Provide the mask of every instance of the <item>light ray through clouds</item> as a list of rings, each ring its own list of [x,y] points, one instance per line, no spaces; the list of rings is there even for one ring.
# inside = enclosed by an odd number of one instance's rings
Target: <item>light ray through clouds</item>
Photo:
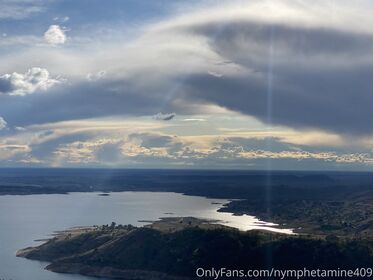
[[[163,112],[168,106],[170,102],[176,99],[176,101],[178,97],[181,93],[184,85],[188,84],[188,80],[192,74],[186,75],[185,75],[181,78],[179,78],[177,83],[171,87],[170,91],[169,91],[165,94],[164,101],[160,107],[159,112]],[[229,21],[225,21],[223,24],[219,24],[218,26],[212,35],[210,39],[211,40],[216,40],[224,30],[229,23]],[[190,70],[196,69],[195,68],[197,61],[194,65],[192,61],[186,61],[182,59],[181,67],[184,71],[186,73],[194,73]],[[231,10],[231,12],[227,13],[228,18],[234,19],[234,14]]]
[[[274,28],[271,24],[269,35],[268,59],[267,82],[267,129],[272,131],[272,126],[273,94],[273,62],[274,44],[273,40],[274,34]],[[265,193],[266,191],[265,199],[267,214],[271,216],[272,207],[271,202],[272,204],[272,195],[271,191],[272,181],[272,159],[268,158],[266,162],[266,178]],[[266,263],[267,267],[272,267],[272,261],[273,263],[272,257],[273,255],[271,250],[268,246],[266,253]],[[266,142],[266,147],[268,151],[272,151],[272,146],[269,137]]]

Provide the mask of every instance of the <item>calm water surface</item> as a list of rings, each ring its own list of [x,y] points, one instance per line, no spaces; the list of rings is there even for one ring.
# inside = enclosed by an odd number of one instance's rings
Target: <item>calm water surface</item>
[[[120,224],[144,225],[138,220],[155,220],[161,217],[188,216],[221,220],[221,223],[245,230],[261,228],[288,233],[292,230],[281,230],[273,228],[274,224],[262,222],[251,216],[234,216],[228,213],[221,213],[216,211],[229,200],[219,199],[210,199],[173,193],[135,192],[122,192],[120,193],[112,193],[108,196],[100,196],[96,193],[75,193],[67,195],[41,195],[19,196],[0,196],[0,279],[13,280],[53,280],[96,279],[77,275],[68,275],[49,272],[43,269],[48,264],[15,257],[15,253],[18,249],[39,244],[33,240],[45,238],[54,231],[76,226],[109,224],[113,221]]]

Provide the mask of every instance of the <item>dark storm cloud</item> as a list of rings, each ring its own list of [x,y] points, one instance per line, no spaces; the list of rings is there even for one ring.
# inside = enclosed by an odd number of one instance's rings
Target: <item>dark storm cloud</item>
[[[7,119],[10,124],[14,126],[25,126],[40,123],[46,123],[67,120],[102,117],[116,115],[149,115],[162,108],[164,103],[158,94],[149,94],[146,89],[136,86],[133,82],[106,80],[101,80],[96,82],[86,81],[80,83],[68,86],[64,85],[59,86],[46,92],[38,92],[25,96],[16,96],[0,95],[0,111],[2,116]]]
[[[371,51],[373,47],[373,38],[370,34],[347,31],[324,27],[296,26],[285,23],[260,23],[246,20],[215,22],[214,21],[183,28],[179,28],[183,31],[196,33],[207,37],[212,48],[229,60],[244,64],[255,59],[268,61],[269,45],[273,44],[274,48],[274,52],[281,56],[291,54],[294,58],[298,58],[303,55],[309,57],[323,55],[332,55],[331,59],[339,56],[337,55],[369,55],[365,52]],[[251,53],[247,53],[248,50],[255,51],[261,56],[256,57]]]
[[[373,134],[371,123],[373,112],[371,108],[373,101],[373,61],[370,57],[373,53],[373,35],[322,28],[288,27],[284,25],[268,25],[249,22],[240,22],[221,26],[211,23],[191,29],[210,38],[210,46],[224,58],[252,70],[251,74],[241,75],[219,78],[206,74],[191,75],[184,84],[186,96],[209,102],[256,117],[265,122],[269,119],[275,124],[284,125],[297,128],[317,128],[349,134]],[[272,54],[269,48],[272,43]],[[216,34],[213,38],[210,34]]]
[[[258,80],[248,78],[244,79],[231,78],[227,79],[216,79],[208,75],[197,75],[189,78],[185,89],[191,97],[204,101],[212,102],[221,106],[250,115],[254,116],[266,123],[269,116],[274,124],[285,125],[297,128],[316,128],[334,131],[342,133],[350,133],[367,134],[373,132],[370,122],[373,116],[371,105],[373,101],[373,95],[370,94],[373,83],[369,76],[373,72],[373,68],[360,74],[355,72],[341,73],[330,73],[329,77],[322,77],[321,73],[305,75],[293,73],[294,84],[283,83],[280,77],[274,77],[271,110],[268,111],[268,87],[266,79]]]

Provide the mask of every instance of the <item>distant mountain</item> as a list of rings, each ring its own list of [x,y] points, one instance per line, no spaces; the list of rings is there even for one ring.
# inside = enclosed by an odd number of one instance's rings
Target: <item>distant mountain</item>
[[[232,198],[225,194],[224,188],[228,189],[227,194],[241,195],[242,191],[251,188],[269,186],[327,186],[341,184],[339,180],[326,174],[303,172],[274,172],[269,173],[262,171],[237,171],[171,170],[124,170],[88,169],[25,169],[0,169],[0,194],[28,194],[51,193],[106,191],[169,191],[216,197],[223,197]]]

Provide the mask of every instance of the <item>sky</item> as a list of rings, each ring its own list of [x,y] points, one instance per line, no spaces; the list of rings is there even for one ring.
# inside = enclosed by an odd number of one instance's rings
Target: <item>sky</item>
[[[162,168],[284,170],[373,170],[373,33],[372,2],[368,0],[317,0],[313,1],[299,0],[105,0],[0,0],[0,167],[97,167],[120,168]]]

